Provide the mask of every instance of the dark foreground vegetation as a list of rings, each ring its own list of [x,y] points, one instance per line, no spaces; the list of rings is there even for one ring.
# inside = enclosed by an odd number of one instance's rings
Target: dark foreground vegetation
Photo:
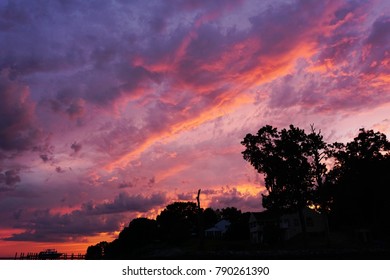
[[[264,126],[254,135],[248,134],[241,143],[244,147],[243,156],[258,172],[264,175],[264,180],[267,191],[259,203],[274,217],[282,217],[287,214],[296,213],[299,218],[300,231],[292,238],[283,238],[278,218],[273,219],[279,223],[263,223],[260,241],[253,242],[249,225],[250,215],[232,207],[216,210],[211,208],[201,209],[199,203],[191,202],[176,202],[167,206],[155,219],[139,218],[132,220],[127,227],[122,230],[117,239],[111,242],[101,242],[87,249],[86,259],[267,259],[390,259],[390,144],[384,134],[370,130],[360,129],[358,134],[350,143],[326,143],[321,133],[312,126],[310,133],[291,125],[288,129],[279,130],[270,126]],[[325,226],[321,232],[310,232],[303,211],[309,207],[323,217]],[[208,236],[205,230],[212,227],[220,220],[228,220],[230,224],[226,231],[217,236]]]

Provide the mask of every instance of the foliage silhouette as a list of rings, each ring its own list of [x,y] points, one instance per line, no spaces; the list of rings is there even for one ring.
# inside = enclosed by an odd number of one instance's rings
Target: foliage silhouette
[[[160,233],[160,237],[165,240],[184,240],[189,238],[197,232],[198,213],[198,209],[196,203],[192,202],[174,202],[174,203],[167,205],[165,209],[158,215],[156,219],[159,229]]]
[[[149,244],[154,241],[157,237],[157,224],[155,220],[144,218],[137,218],[132,220],[129,224],[129,226],[124,228],[120,233],[117,239],[110,243],[108,245],[105,250],[105,258],[110,259],[125,259],[140,254],[140,251],[145,251],[145,246]]]
[[[388,201],[390,193],[389,178],[388,173],[390,169],[390,144],[385,135],[381,133],[370,130],[360,129],[358,136],[352,141],[346,144],[336,143],[333,144],[333,155],[335,159],[335,165],[332,172],[334,178],[333,182],[335,185],[334,210],[332,214],[337,226],[355,229],[363,229],[371,231],[375,235],[390,234],[390,226],[388,216],[390,213],[390,205]]]
[[[206,229],[211,227],[217,223],[220,218],[219,217],[218,212],[214,211],[214,209],[210,208],[206,208],[203,212],[203,216],[204,228]]]
[[[281,213],[298,211],[303,234],[306,235],[306,225],[302,211],[306,207],[313,204],[316,199],[316,194],[319,184],[322,186],[322,177],[326,172],[326,168],[321,159],[322,150],[326,149],[326,143],[324,142],[320,133],[316,133],[312,125],[312,133],[306,134],[304,130],[298,128],[290,125],[288,129],[283,129],[279,131],[271,126],[267,125],[259,129],[257,135],[247,134],[241,144],[245,146],[245,150],[242,152],[244,159],[248,161],[258,172],[264,174],[265,184],[268,194],[263,195],[262,203],[264,208]]]

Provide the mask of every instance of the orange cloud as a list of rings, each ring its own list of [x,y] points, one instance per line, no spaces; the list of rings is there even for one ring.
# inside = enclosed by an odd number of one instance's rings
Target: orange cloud
[[[189,118],[183,121],[175,123],[162,132],[150,135],[148,138],[135,149],[129,152],[112,162],[106,165],[105,168],[107,171],[111,171],[116,168],[123,168],[130,162],[136,159],[145,151],[154,144],[160,141],[171,141],[181,132],[193,129],[206,122],[222,116],[240,106],[247,103],[252,102],[253,99],[247,95],[241,95],[233,99],[234,93],[230,93],[218,99],[215,105],[202,112],[197,116],[193,118]]]
[[[179,164],[168,169],[160,171],[156,176],[156,183],[159,183],[163,181],[168,178],[176,175],[182,171],[190,167],[186,164]]]

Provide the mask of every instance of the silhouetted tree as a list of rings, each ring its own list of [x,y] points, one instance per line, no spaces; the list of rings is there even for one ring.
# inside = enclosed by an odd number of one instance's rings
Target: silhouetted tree
[[[315,209],[322,214],[325,226],[327,244],[330,245],[329,215],[333,205],[334,190],[330,175],[325,162],[330,158],[332,153],[329,145],[325,143],[321,134],[321,129],[317,132],[314,127],[314,125],[311,125],[311,133],[308,135],[309,161],[313,178],[313,184],[314,184],[312,201],[310,202]]]
[[[328,213],[330,211],[332,202],[332,196],[331,189],[328,183],[329,179],[328,177],[329,173],[325,162],[331,155],[331,151],[329,145],[325,143],[321,134],[321,130],[317,133],[313,125],[311,125],[311,133],[307,135],[307,146],[308,150],[307,155],[309,163],[311,167],[310,170],[311,172],[312,182],[314,186],[313,191],[313,199],[310,203],[316,206],[317,211],[324,213]]]
[[[219,221],[219,217],[217,212],[211,208],[206,208],[203,212],[203,220],[205,229],[209,228],[213,226]]]
[[[390,206],[389,202],[390,192],[389,177],[388,173],[390,169],[390,144],[385,134],[371,130],[360,129],[357,137],[352,141],[346,144],[338,143],[333,143],[333,155],[335,159],[335,166],[332,172],[336,191],[335,196],[333,216],[339,226],[371,229],[374,233],[378,235],[390,233],[390,226],[389,222]]]
[[[105,241],[104,241],[95,245],[89,246],[87,249],[86,256],[85,258],[89,260],[95,260],[104,259],[105,257],[105,250],[107,246],[109,243]]]
[[[225,207],[227,208],[222,208],[220,211],[221,218],[224,219],[228,220],[231,222],[232,222],[237,219],[241,216],[241,210],[240,210],[235,207]]]
[[[157,225],[156,221],[146,218],[137,218],[132,220],[129,224],[129,226],[124,228],[120,233],[117,239],[107,245],[105,257],[109,259],[122,259],[131,258],[136,255],[141,255],[145,254],[145,251],[152,242],[157,239]]]
[[[124,228],[120,233],[118,239],[131,243],[134,242],[136,246],[142,245],[144,243],[157,238],[157,224],[155,220],[150,219],[141,217],[134,219],[130,222],[128,227]]]
[[[161,238],[165,240],[183,240],[188,238],[192,236],[192,234],[196,234],[197,229],[198,215],[198,209],[196,203],[192,202],[174,202],[174,203],[167,205],[165,209],[158,215],[156,219],[159,229]]]
[[[306,225],[302,210],[315,201],[315,191],[322,180],[321,176],[324,172],[325,165],[321,162],[321,151],[326,146],[319,132],[317,134],[312,126],[312,133],[308,135],[305,131],[291,125],[286,129],[279,131],[271,126],[267,125],[259,129],[257,135],[247,134],[241,143],[246,149],[242,152],[244,159],[251,163],[258,172],[264,174],[265,184],[268,194],[263,195],[262,203],[265,208],[279,212],[298,211],[303,234],[306,235]]]

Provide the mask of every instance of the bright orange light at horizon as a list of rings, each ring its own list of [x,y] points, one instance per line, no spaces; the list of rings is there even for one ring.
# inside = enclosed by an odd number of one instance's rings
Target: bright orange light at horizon
[[[56,249],[58,252],[66,254],[86,254],[87,248],[92,245],[94,245],[103,241],[111,242],[118,236],[119,232],[115,232],[113,233],[102,233],[96,236],[86,237],[86,242],[44,242],[22,241],[6,241],[0,242],[0,258],[9,258],[20,257],[21,253],[24,253],[25,257],[28,253],[38,253],[47,249]]]

